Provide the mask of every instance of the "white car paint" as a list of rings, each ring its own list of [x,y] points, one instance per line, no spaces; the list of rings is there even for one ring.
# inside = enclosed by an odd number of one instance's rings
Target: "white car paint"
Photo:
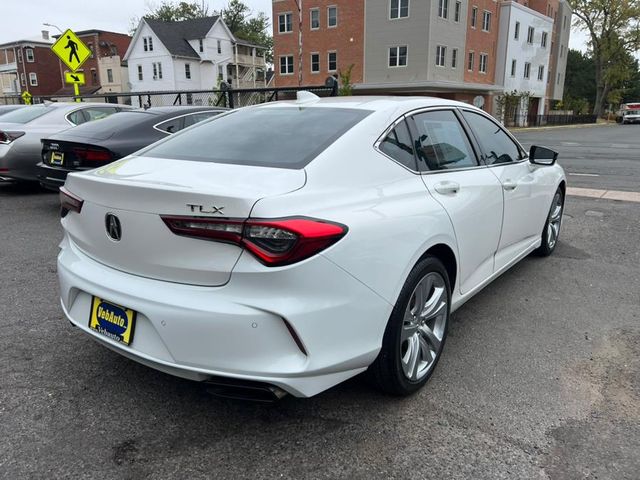
[[[143,364],[185,378],[204,380],[216,376],[265,382],[297,396],[311,396],[365,370],[374,361],[380,349],[387,321],[407,276],[420,257],[433,247],[451,250],[456,259],[452,312],[504,271],[539,246],[546,217],[554,195],[565,178],[560,165],[538,167],[526,161],[456,170],[441,170],[419,174],[401,166],[375,147],[391,126],[403,116],[435,107],[478,110],[465,104],[434,98],[355,97],[304,102],[304,108],[346,108],[370,110],[371,114],[351,128],[301,169],[274,168],[131,156],[100,169],[68,176],[66,189],[85,201],[80,213],[70,212],[61,220],[65,231],[58,262],[62,309],[71,322],[104,345]],[[194,215],[187,205],[224,206],[224,216],[246,218],[314,217],[348,226],[347,235],[320,253],[290,265],[269,268],[240,246],[173,235],[159,215]],[[125,346],[87,328],[92,295],[139,312],[133,344]],[[105,233],[105,214],[116,214],[122,222],[122,240],[114,243]],[[296,102],[282,102],[249,108],[266,109],[290,108]],[[181,132],[161,142],[182,136]]]

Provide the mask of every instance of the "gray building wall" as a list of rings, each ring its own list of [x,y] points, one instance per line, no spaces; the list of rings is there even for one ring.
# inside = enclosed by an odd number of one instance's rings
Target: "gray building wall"
[[[462,0],[461,5],[460,22],[454,22],[455,0],[449,0],[448,19],[438,18],[438,0],[411,0],[409,18],[389,19],[389,0],[367,0],[365,4],[365,57],[364,84],[397,83],[413,83],[429,81],[448,81],[462,83],[464,77],[465,43],[468,0]],[[407,67],[388,67],[389,47],[407,45]],[[445,67],[436,66],[436,51],[437,45],[447,46]],[[458,48],[457,68],[451,68],[451,57],[453,48]]]

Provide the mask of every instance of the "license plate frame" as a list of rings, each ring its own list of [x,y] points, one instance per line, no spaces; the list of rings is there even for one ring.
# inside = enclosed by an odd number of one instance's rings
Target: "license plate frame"
[[[135,327],[137,319],[137,312],[96,296],[92,296],[88,323],[89,329],[126,346],[130,346],[134,339]]]
[[[50,157],[49,161],[50,165],[57,166],[62,166],[64,161],[64,153],[62,152],[58,152],[52,151]]]

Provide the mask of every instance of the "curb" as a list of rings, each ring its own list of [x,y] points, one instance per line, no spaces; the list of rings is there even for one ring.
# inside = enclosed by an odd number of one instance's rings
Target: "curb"
[[[509,128],[508,130],[512,132],[521,132],[541,130],[548,130],[565,128],[566,129],[570,129],[590,127],[603,126],[609,126],[618,125],[615,123],[590,123],[588,124],[562,125],[551,126],[533,127],[519,127]]]

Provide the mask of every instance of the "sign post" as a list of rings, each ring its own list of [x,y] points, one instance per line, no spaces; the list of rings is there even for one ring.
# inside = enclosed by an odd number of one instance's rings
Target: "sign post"
[[[21,95],[21,97],[26,105],[31,105],[32,101],[32,96],[29,92],[25,90]]]
[[[66,83],[73,84],[76,101],[81,102],[79,89],[79,85],[85,85],[84,74],[77,71],[91,55],[91,51],[73,31],[67,29],[50,48],[71,71],[65,73],[65,79]]]

